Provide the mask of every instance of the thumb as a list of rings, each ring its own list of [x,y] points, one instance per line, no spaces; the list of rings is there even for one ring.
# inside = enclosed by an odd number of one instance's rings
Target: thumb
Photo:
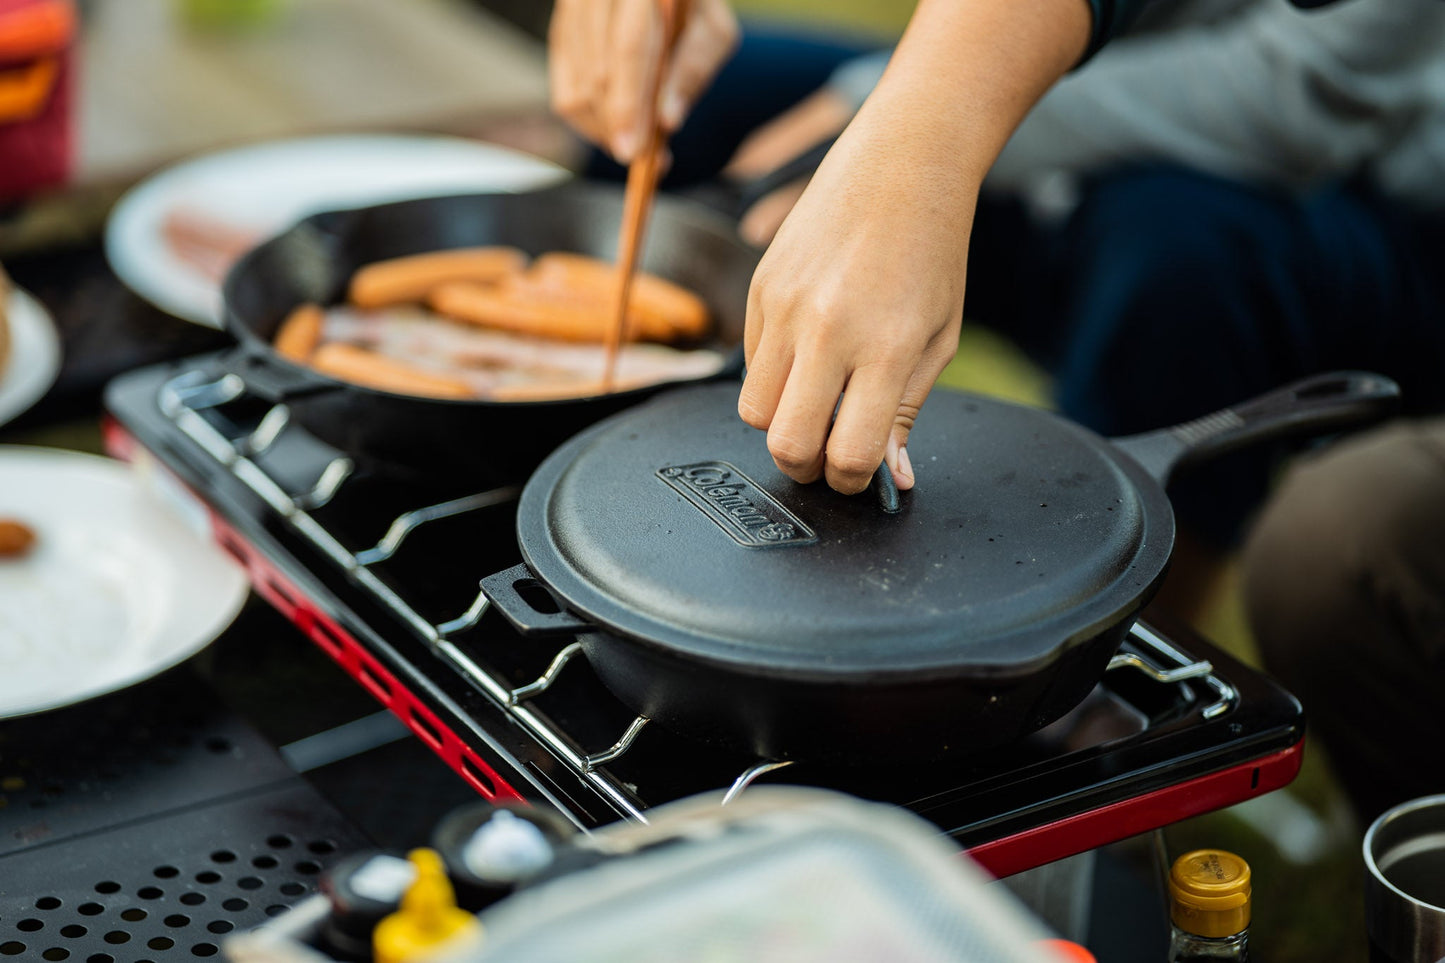
[[[901,490],[912,489],[916,483],[916,475],[907,447],[910,435],[924,403],[937,379],[954,355],[954,347],[943,350],[927,352],[907,384],[898,409],[885,451],[885,460],[893,474],[896,485]]]

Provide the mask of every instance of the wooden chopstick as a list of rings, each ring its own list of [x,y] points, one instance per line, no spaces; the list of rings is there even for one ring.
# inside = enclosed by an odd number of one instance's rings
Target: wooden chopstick
[[[663,47],[648,83],[646,101],[653,113],[644,144],[628,168],[618,246],[618,280],[614,306],[613,323],[609,326],[601,384],[604,392],[612,392],[620,346],[628,337],[628,309],[633,279],[658,181],[661,155],[664,145],[663,132],[656,116],[658,98],[671,51],[686,14],[686,0],[657,0],[663,17]]]

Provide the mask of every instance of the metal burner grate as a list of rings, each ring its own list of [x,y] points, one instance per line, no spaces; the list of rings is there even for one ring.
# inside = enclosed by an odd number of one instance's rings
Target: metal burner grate
[[[216,376],[192,370],[170,380],[160,389],[159,408],[191,439],[227,467],[296,530],[367,592],[575,771],[640,819],[642,815],[603,768],[629,751],[649,720],[641,715],[630,720],[611,743],[587,749],[533,708],[532,700],[548,690],[582,649],[576,642],[559,649],[546,669],[535,678],[516,685],[470,656],[452,640],[478,624],[489,606],[479,589],[464,603],[456,601],[454,617],[439,621],[418,611],[418,606],[380,573],[380,566],[396,557],[410,537],[427,525],[515,501],[520,492],[516,487],[471,493],[405,509],[392,517],[375,543],[361,548],[347,548],[316,515],[336,500],[356,470],[352,460],[339,453],[298,472],[295,459],[288,460],[286,475],[268,470],[264,457],[282,440],[292,421],[285,404],[274,404],[235,421],[224,414],[226,407],[246,398],[246,383],[232,372]],[[1108,670],[1134,669],[1165,686],[1200,678],[1214,692],[1215,700],[1203,709],[1205,719],[1225,713],[1238,698],[1231,685],[1214,675],[1209,661],[1194,659],[1143,626],[1131,636],[1136,646],[1113,657]],[[755,760],[730,781],[726,798],[731,799],[755,779],[784,765],[768,760]]]
[[[523,639],[489,606],[477,582],[521,562],[514,531],[516,490],[472,491],[464,478],[397,481],[318,441],[292,420],[287,408],[254,395],[241,377],[213,359],[193,359],[177,367],[135,373],[113,382],[106,401],[116,420],[112,450],[144,460],[152,457],[200,498],[216,538],[248,568],[255,588],[484,796],[548,803],[585,828],[624,818],[646,822],[649,807],[708,790],[729,801],[755,781],[773,779],[824,786],[910,807],[974,850],[1000,840],[1022,841],[1000,866],[1025,867],[1168,822],[1277,788],[1294,777],[1304,727],[1298,703],[1267,680],[1196,637],[1137,624],[1089,699],[1064,719],[1015,745],[946,765],[837,772],[739,755],[682,738],[630,712],[604,688],[572,640]]]

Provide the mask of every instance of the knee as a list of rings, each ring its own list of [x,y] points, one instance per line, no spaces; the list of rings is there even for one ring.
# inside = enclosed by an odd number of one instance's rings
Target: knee
[[[1288,472],[1253,526],[1241,553],[1242,593],[1247,618],[1267,666],[1278,671],[1309,671],[1303,666],[1381,644],[1388,637],[1414,644],[1438,632],[1445,581],[1445,497],[1445,465],[1428,434],[1402,423],[1340,443],[1321,455],[1303,460]],[[1436,431],[1445,443],[1444,424]]]

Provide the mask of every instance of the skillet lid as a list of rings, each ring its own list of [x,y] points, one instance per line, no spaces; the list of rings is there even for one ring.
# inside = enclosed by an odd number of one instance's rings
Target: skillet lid
[[[901,494],[901,512],[885,515],[874,495],[842,496],[823,484],[799,485],[775,469],[762,434],[737,419],[738,382],[675,390],[592,426],[554,451],[526,484],[517,513],[522,555],[535,575],[563,598],[570,610],[607,630],[684,656],[782,675],[827,678],[949,675],[961,670],[1006,674],[1029,672],[1136,612],[1161,577],[1173,545],[1173,514],[1166,495],[1152,477],[1107,440],[1048,412],[978,395],[936,389],[919,419],[908,445],[918,471],[917,489]]]

